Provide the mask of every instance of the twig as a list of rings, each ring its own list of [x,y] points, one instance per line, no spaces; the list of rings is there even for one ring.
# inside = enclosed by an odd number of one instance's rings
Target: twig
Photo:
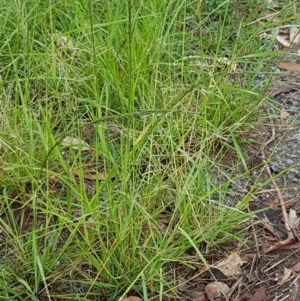
[[[235,291],[237,289],[243,278],[244,277],[240,277],[240,278],[236,280],[236,281],[232,286],[229,293],[228,293],[226,297],[229,298],[230,298]]]
[[[258,256],[257,254],[254,254],[252,261],[251,267],[250,270],[248,277],[249,282],[250,281],[252,280],[252,276],[254,268],[255,265],[257,260]]]
[[[292,243],[295,241],[295,237],[290,227],[288,220],[288,216],[287,214],[285,204],[282,195],[278,186],[266,161],[264,150],[266,146],[275,140],[275,127],[272,119],[269,114],[269,118],[272,132],[270,139],[265,142],[260,150],[261,156],[265,165],[266,171],[268,176],[271,180],[271,182],[274,187],[281,205],[285,229],[286,229],[288,238],[286,240],[282,241],[277,244],[273,245],[268,248],[264,249],[264,253],[268,253],[272,251],[276,250],[281,247]]]
[[[256,234],[255,228],[253,223],[251,224],[253,236],[255,243],[256,251],[256,255],[259,260],[260,257],[259,246]],[[250,211],[250,209],[247,210]]]
[[[279,249],[283,247],[284,246],[286,246],[291,244],[296,240],[293,238],[287,238],[287,239],[278,243],[267,248],[263,248],[263,253],[265,254]]]

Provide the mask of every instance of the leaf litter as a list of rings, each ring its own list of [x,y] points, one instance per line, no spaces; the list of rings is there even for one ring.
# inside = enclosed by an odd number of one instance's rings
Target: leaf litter
[[[262,287],[254,293],[252,297],[251,297],[246,301],[261,301],[265,300],[266,296],[266,291],[264,287]]]
[[[255,225],[252,234],[248,231],[250,235],[247,248],[243,247],[219,262],[212,262],[209,266],[219,270],[224,275],[222,282],[211,272],[206,273],[202,271],[195,281],[202,282],[208,282],[205,287],[193,292],[191,300],[195,301],[218,300],[253,301],[289,300],[294,301],[299,299],[298,285],[300,268],[299,258],[300,244],[299,238],[300,226],[300,203],[299,199],[300,191],[293,183],[294,179],[290,178],[282,181],[282,177],[276,177],[276,186],[270,185],[271,197],[265,191],[262,195],[268,195],[266,199],[259,197],[260,200],[269,200],[269,204],[265,203],[261,208],[266,208],[269,213],[262,213],[264,226]],[[297,73],[300,72],[300,63],[286,60],[279,64],[279,68],[286,71],[295,72],[293,76],[288,78],[283,84],[278,84],[266,94],[269,98],[274,98],[280,105],[278,119],[271,117],[275,131],[265,128],[263,143],[269,138],[272,131],[274,138],[269,145],[265,144],[265,150],[268,155],[273,151],[275,142],[278,148],[277,141],[286,134],[286,130],[289,126],[288,134],[292,137],[294,128],[290,126],[296,115],[290,111],[290,107],[295,105],[295,101],[300,102],[300,87]],[[290,27],[288,32],[281,31],[277,36],[277,44],[299,54],[300,50],[299,40],[300,36],[298,29]],[[264,178],[273,181],[275,174],[272,166],[269,170],[269,177],[265,174]],[[222,292],[219,288],[226,285],[226,289]],[[278,22],[274,14],[272,22]],[[287,154],[282,156],[285,158],[290,159]],[[265,162],[265,166],[269,166],[269,162]],[[271,6],[275,2],[270,1]],[[268,233],[272,231],[272,236]],[[211,273],[215,276],[210,277]],[[188,284],[185,289],[188,290]]]

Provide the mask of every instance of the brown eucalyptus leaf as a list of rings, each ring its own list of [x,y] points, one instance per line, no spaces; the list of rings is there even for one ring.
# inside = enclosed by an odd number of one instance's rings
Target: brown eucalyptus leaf
[[[279,64],[279,68],[280,68],[287,71],[296,72],[300,72],[300,64],[289,62],[283,62]]]
[[[298,263],[292,268],[292,272],[295,273],[300,271],[300,263]]]
[[[267,93],[267,97],[268,96],[272,97],[278,95],[282,93],[286,93],[294,90],[300,89],[300,86],[298,85],[285,85],[283,86],[282,86]]]
[[[219,269],[222,273],[228,277],[232,276],[236,276],[240,274],[241,274],[241,267],[246,261],[241,259],[241,257],[236,253],[232,253],[225,259],[218,263],[215,267]]]

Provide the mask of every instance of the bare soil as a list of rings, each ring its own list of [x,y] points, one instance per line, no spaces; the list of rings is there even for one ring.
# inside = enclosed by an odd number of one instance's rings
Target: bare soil
[[[296,212],[295,220],[299,221],[300,215],[300,97],[300,76],[282,73],[279,79],[275,81],[269,95],[275,102],[270,105],[265,105],[261,108],[266,111],[266,119],[258,123],[249,131],[243,133],[245,140],[252,141],[256,139],[256,143],[245,143],[244,148],[248,153],[247,165],[251,168],[251,175],[247,177],[243,175],[238,176],[239,170],[236,171],[238,180],[233,181],[232,190],[236,200],[242,192],[247,193],[255,181],[260,188],[250,201],[249,209],[257,214],[252,224],[245,231],[245,244],[223,248],[205,256],[208,264],[213,265],[223,259],[234,250],[247,262],[242,266],[242,273],[237,277],[227,277],[217,269],[190,270],[182,267],[178,268],[178,274],[179,294],[183,299],[197,301],[204,301],[208,300],[204,291],[207,284],[216,281],[226,283],[230,289],[230,297],[221,297],[214,300],[257,301],[264,300],[268,301],[279,300],[300,301],[300,240],[300,228],[299,224],[293,231],[296,240],[289,244],[271,252],[264,253],[270,246],[279,244],[287,239],[287,231],[284,225],[283,210],[280,206],[277,192],[266,171],[267,165],[275,179],[285,203],[285,210],[290,219],[291,212]],[[273,142],[264,147],[264,152],[267,159],[265,163],[261,155],[260,149],[272,135],[272,131],[275,136]],[[226,157],[224,166],[230,166]],[[256,211],[265,208],[263,212]]]

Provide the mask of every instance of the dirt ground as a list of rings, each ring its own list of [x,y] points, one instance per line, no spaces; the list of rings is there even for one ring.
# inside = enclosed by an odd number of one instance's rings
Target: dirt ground
[[[239,276],[224,275],[220,268],[212,268],[208,271],[202,270],[193,271],[185,269],[178,269],[179,292],[183,299],[196,301],[217,300],[256,301],[264,300],[269,301],[278,300],[300,301],[300,197],[300,74],[282,71],[270,88],[267,96],[275,101],[271,104],[263,104],[262,108],[266,113],[266,119],[257,124],[248,132],[242,134],[258,140],[258,144],[247,149],[253,162],[248,162],[253,168],[250,177],[241,176],[232,187],[233,193],[247,193],[255,181],[261,188],[251,201],[249,209],[254,212],[262,207],[266,210],[256,214],[256,219],[253,224],[244,230],[249,238],[244,246],[236,246],[236,253],[239,257],[235,261],[228,255],[223,257],[218,251],[214,254],[209,254],[206,259],[210,267],[219,262],[231,261],[231,265],[227,262],[227,268],[233,270],[235,263],[239,270]],[[211,297],[207,291],[208,284],[227,285],[224,289],[227,297]],[[292,234],[288,235],[283,216],[285,212]],[[270,180],[270,175],[275,178],[277,189]],[[284,209],[280,205],[280,195],[284,203]],[[299,63],[297,58],[293,58],[293,63]],[[219,286],[215,291],[223,291]],[[292,241],[287,239],[293,235]],[[285,60],[289,61],[288,54]],[[273,141],[268,143],[269,138]]]

